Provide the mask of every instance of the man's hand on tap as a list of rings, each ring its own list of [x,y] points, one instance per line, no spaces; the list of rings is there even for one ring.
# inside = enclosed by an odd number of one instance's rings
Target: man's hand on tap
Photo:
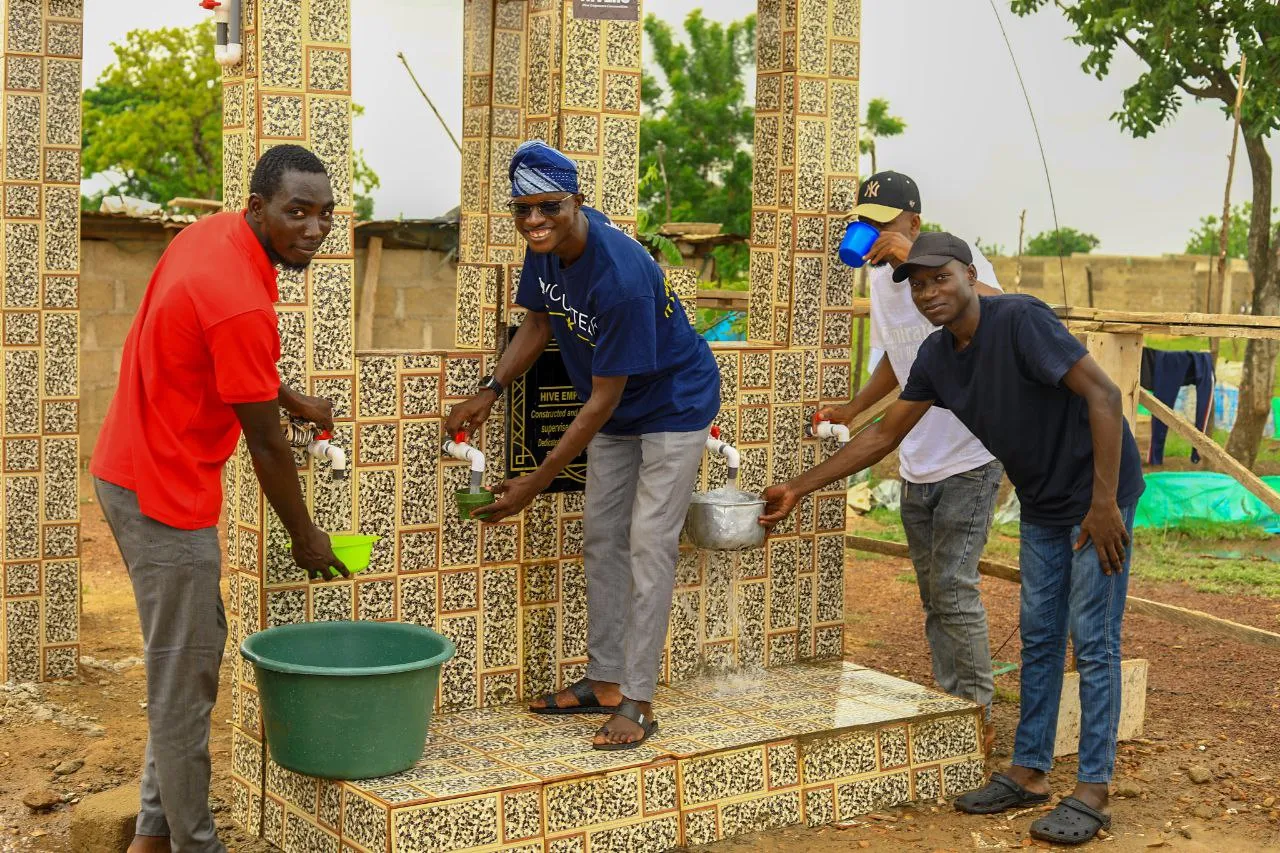
[[[315,424],[321,431],[332,431],[334,427],[334,407],[332,402],[326,398],[301,394],[283,383],[280,387],[279,404],[286,412],[293,416]]]
[[[445,433],[451,436],[460,431],[464,431],[471,436],[486,421],[490,414],[497,397],[491,390],[482,390],[481,392],[461,403],[454,405],[450,410],[445,423]]]

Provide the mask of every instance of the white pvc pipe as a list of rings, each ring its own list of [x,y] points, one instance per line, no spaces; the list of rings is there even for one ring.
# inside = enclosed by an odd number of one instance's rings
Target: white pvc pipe
[[[221,66],[233,66],[241,61],[243,51],[241,32],[241,0],[201,0],[200,5],[214,12],[215,26],[215,59]]]
[[[443,452],[448,455],[460,460],[470,462],[471,471],[475,473],[483,473],[485,469],[485,458],[482,452],[464,441],[446,440],[443,445]]]
[[[719,438],[720,432],[719,427],[713,426],[710,433],[710,437],[706,440],[706,448],[712,455],[722,455],[726,459],[728,483],[733,484],[736,480],[741,462],[739,450]]]
[[[849,442],[851,437],[848,427],[842,424],[837,424],[826,420],[817,422],[814,432],[819,439],[834,438],[841,444],[845,444]]]
[[[307,449],[309,454],[319,459],[328,459],[335,477],[344,478],[347,470],[347,462],[345,452],[342,448],[326,439],[319,439],[309,444]]]

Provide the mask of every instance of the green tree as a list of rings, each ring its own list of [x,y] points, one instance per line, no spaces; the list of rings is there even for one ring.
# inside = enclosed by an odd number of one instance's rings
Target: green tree
[[[859,149],[862,154],[869,154],[871,163],[871,174],[878,172],[876,140],[901,135],[908,126],[903,119],[889,114],[890,106],[887,100],[882,98],[875,98],[869,102],[861,129]]]
[[[644,113],[640,126],[641,175],[656,166],[661,179],[640,190],[639,201],[654,220],[719,222],[731,233],[748,234],[750,225],[754,111],[747,99],[745,73],[754,63],[755,15],[724,25],[706,20],[697,8],[684,19],[686,42],[679,40],[670,25],[648,14],[643,25],[662,81],[645,72],[642,84]],[[721,277],[733,279],[745,277],[748,261],[746,247],[742,244],[714,249]]]
[[[220,199],[222,186],[222,104],[221,71],[213,56],[214,26],[212,20],[192,27],[130,31],[122,42],[112,44],[115,60],[83,95],[82,165],[85,178],[105,173],[114,180],[110,193],[122,193],[162,204],[177,196]]]
[[[352,176],[353,192],[353,205],[355,218],[360,221],[369,221],[373,219],[374,211],[374,202],[371,192],[381,186],[380,179],[376,172],[370,167],[365,157],[363,149],[353,148]],[[365,110],[363,105],[352,103],[353,120],[362,116]]]
[[[1045,231],[1030,238],[1024,251],[1024,255],[1031,256],[1068,257],[1073,254],[1080,253],[1087,254],[1099,245],[1100,241],[1098,237],[1069,227]]]
[[[1252,220],[1252,202],[1247,201],[1233,207],[1228,227],[1228,243],[1227,254],[1229,258],[1247,258],[1250,225]],[[1186,254],[1218,256],[1220,249],[1221,225],[1220,217],[1215,215],[1202,217],[1197,228],[1192,230],[1186,247]],[[1273,223],[1273,229],[1280,229],[1280,219]]]
[[[209,21],[189,27],[129,31],[123,42],[112,44],[115,60],[83,95],[82,165],[84,177],[107,176],[112,182],[110,189],[82,199],[82,206],[96,210],[105,194],[124,194],[162,204],[176,197],[222,199],[222,100],[221,69],[213,56],[214,24]],[[356,217],[369,220],[373,213],[372,191],[380,186],[380,178],[368,164],[361,149],[354,150],[352,174]],[[362,106],[352,105],[355,118],[363,114]]]
[[[1124,91],[1122,107],[1111,116],[1124,130],[1139,138],[1148,136],[1172,122],[1186,97],[1217,102],[1229,118],[1236,102],[1240,55],[1245,54],[1256,76],[1243,95],[1241,129],[1251,174],[1253,204],[1246,252],[1254,280],[1252,313],[1262,315],[1280,314],[1280,262],[1274,252],[1280,237],[1269,220],[1272,207],[1272,161],[1266,142],[1280,124],[1280,87],[1274,83],[1280,66],[1280,4],[1255,0],[1052,0],[1077,31],[1071,40],[1088,49],[1081,68],[1101,80],[1110,73],[1117,50],[1131,53],[1146,67]],[[1227,445],[1228,452],[1248,467],[1255,461],[1268,413],[1280,342],[1250,339],[1246,345],[1238,416]],[[1010,0],[1014,13],[1025,16],[1042,7],[1050,0]]]

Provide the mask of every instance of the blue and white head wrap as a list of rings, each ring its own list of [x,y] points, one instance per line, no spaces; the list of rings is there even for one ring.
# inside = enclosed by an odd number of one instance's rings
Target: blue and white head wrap
[[[556,192],[575,193],[579,192],[577,166],[570,158],[541,141],[531,140],[520,144],[512,158],[509,169],[513,198]]]

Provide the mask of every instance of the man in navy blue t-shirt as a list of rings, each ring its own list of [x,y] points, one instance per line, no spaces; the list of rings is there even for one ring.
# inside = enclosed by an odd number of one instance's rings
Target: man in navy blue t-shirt
[[[461,428],[472,431],[485,420],[502,389],[531,366],[553,335],[583,408],[535,473],[503,482],[499,501],[474,513],[489,522],[521,512],[585,448],[588,452],[584,521],[584,551],[588,612],[588,664],[585,678],[532,703],[533,713],[606,713],[612,716],[593,738],[596,749],[635,748],[657,728],[651,705],[672,602],[679,538],[711,424],[719,409],[720,375],[709,347],[690,325],[683,306],[647,250],[598,211],[585,206],[573,160],[535,140],[519,146],[510,165],[513,218],[528,244],[516,301],[529,311],[491,376],[482,379],[479,394],[451,410],[445,426],[451,434]]]
[[[1032,825],[1033,837],[1061,843],[1083,843],[1111,822],[1105,811],[1114,762],[1120,702],[1120,642],[1135,507],[1144,487],[1136,442],[1122,413],[1120,391],[1044,303],[1028,295],[977,296],[976,275],[967,244],[947,233],[922,234],[894,275],[895,281],[909,280],[915,306],[940,329],[922,343],[902,393],[880,422],[864,431],[832,458],[793,480],[768,488],[765,525],[782,519],[804,495],[872,465],[892,451],[932,406],[948,409],[1002,462],[1021,502],[1021,630],[1023,642],[1020,717],[1010,771],[994,774],[987,787],[958,798],[956,808],[983,815],[1047,801],[1068,631],[1073,644],[1080,678],[1081,726],[1078,781],[1074,794]]]

